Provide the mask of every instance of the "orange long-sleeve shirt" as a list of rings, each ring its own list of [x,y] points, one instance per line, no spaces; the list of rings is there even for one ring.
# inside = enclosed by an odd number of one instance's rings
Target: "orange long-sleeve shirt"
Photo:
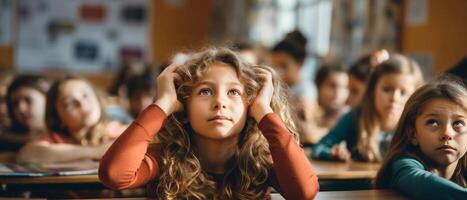
[[[134,121],[114,143],[102,158],[99,169],[99,177],[102,183],[112,189],[122,189],[138,187],[146,184],[151,180],[156,178],[160,173],[160,169],[156,159],[157,156],[155,151],[147,152],[147,148],[157,132],[160,130],[167,116],[157,105],[151,105],[140,114],[138,118]],[[268,141],[273,163],[273,167],[274,173],[271,173],[273,180],[278,185],[274,185],[281,195],[287,199],[311,199],[318,193],[318,179],[302,149],[298,146],[293,137],[281,120],[278,115],[271,113],[263,117],[258,125],[260,130]]]

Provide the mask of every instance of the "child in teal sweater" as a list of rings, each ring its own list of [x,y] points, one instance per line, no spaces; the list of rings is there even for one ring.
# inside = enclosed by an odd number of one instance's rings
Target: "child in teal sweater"
[[[390,146],[376,180],[376,188],[392,188],[414,199],[467,199],[467,170],[467,159],[465,155],[467,148],[467,91],[460,82],[453,80],[439,80],[422,87],[411,96],[406,105]]]
[[[410,95],[424,82],[418,64],[413,60],[403,55],[393,54],[389,59],[377,65],[369,80],[365,96],[360,107],[343,116],[329,133],[313,146],[312,156],[315,158],[328,160],[345,161],[355,160],[369,162],[380,162],[392,137],[392,133],[401,115],[404,106]],[[341,145],[344,140],[346,145]]]

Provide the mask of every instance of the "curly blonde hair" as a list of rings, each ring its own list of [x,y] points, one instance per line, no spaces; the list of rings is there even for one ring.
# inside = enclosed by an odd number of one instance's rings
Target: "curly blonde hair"
[[[156,138],[159,147],[158,158],[161,169],[161,175],[153,182],[154,186],[149,186],[149,193],[155,193],[156,198],[165,199],[260,199],[265,197],[268,187],[267,183],[269,178],[272,165],[268,142],[261,133],[255,120],[248,116],[245,126],[241,132],[235,153],[232,158],[227,161],[227,167],[221,179],[217,179],[203,170],[194,150],[193,132],[188,122],[187,114],[183,112],[174,114],[168,117],[166,124]],[[298,142],[296,129],[288,104],[286,91],[283,84],[273,69],[265,66],[253,66],[242,61],[236,53],[227,48],[209,48],[199,53],[191,54],[190,59],[179,67],[176,72],[181,76],[181,83],[176,85],[178,98],[186,108],[186,99],[191,93],[193,87],[202,76],[205,71],[214,63],[224,63],[234,68],[240,81],[244,84],[248,103],[251,103],[261,86],[254,68],[262,68],[271,71],[273,75],[274,92],[271,103],[271,107],[282,119]]]

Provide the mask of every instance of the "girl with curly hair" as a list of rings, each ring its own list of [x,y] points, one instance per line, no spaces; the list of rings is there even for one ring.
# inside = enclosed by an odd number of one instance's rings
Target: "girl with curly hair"
[[[143,111],[124,133],[120,136],[103,157],[99,171],[99,177],[104,184],[113,189],[121,189],[132,188],[148,184],[148,195],[160,199],[268,199],[271,185],[287,199],[311,199],[316,195],[318,188],[317,178],[305,154],[298,144],[297,137],[284,88],[273,69],[263,66],[254,66],[243,62],[235,52],[224,48],[212,48],[192,55],[188,61],[180,65],[171,65],[159,75],[157,81],[158,93],[155,102]]]

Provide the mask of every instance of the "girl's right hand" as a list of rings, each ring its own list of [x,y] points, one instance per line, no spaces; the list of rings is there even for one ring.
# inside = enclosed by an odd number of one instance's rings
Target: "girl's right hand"
[[[336,144],[332,147],[330,152],[332,157],[337,160],[340,161],[346,161],[346,162],[351,160],[351,156],[349,151],[348,151],[346,146],[345,143],[339,143],[341,144]]]
[[[157,94],[156,99],[154,103],[162,109],[168,117],[171,113],[179,112],[183,112],[183,106],[181,102],[177,99],[177,95],[175,85],[175,81],[179,81],[181,78],[175,71],[178,65],[174,64],[171,64],[163,71],[161,73],[157,78]]]

